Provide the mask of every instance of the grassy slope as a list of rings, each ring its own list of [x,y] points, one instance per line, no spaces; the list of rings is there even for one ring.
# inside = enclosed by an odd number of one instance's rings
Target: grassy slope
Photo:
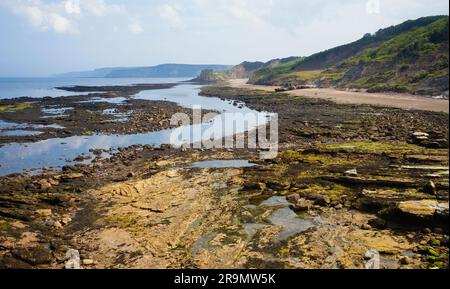
[[[374,91],[391,91],[427,94],[436,94],[448,90],[448,17],[428,17],[413,21],[409,21],[399,26],[382,30],[365,42],[371,44],[357,53],[331,66],[321,67],[325,62],[330,62],[332,58],[337,59],[344,54],[345,47],[352,50],[362,47],[362,40],[357,41],[354,45],[350,44],[317,54],[303,60],[286,64],[272,69],[268,68],[255,72],[251,80],[252,83],[284,85],[289,84],[316,84],[320,86],[333,86],[353,88],[364,88]],[[386,39],[396,34],[394,32],[398,34],[386,41],[378,42],[374,39],[381,39],[380,33]],[[408,32],[401,32],[412,27]],[[313,69],[305,70],[305,66]],[[318,67],[311,66],[314,62]],[[321,62],[320,54],[324,60]],[[434,21],[429,25],[430,20]]]

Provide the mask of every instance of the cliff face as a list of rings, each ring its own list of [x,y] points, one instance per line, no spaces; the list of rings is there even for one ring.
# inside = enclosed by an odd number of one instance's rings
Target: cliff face
[[[449,53],[448,35],[449,21],[448,16],[435,16],[422,18],[395,26],[380,30],[374,35],[366,35],[361,39],[355,42],[328,50],[299,60],[295,60],[273,67],[259,69],[252,74],[250,82],[258,84],[290,86],[313,85],[321,87],[332,87],[363,89],[376,92],[384,91],[403,92],[428,95],[448,95],[448,75]]]
[[[194,82],[202,83],[206,84],[219,82],[230,78],[228,72],[215,71],[212,69],[206,69],[202,71],[201,71],[200,75],[192,80]]]

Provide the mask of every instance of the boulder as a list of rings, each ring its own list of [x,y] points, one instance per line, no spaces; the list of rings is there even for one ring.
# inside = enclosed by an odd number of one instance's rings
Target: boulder
[[[70,249],[66,252],[65,256],[67,261],[66,261],[65,265],[65,269],[81,269],[81,265],[79,264],[81,263],[79,251],[74,249]]]
[[[358,173],[356,169],[351,169],[353,170],[349,170],[345,172],[344,171],[344,175],[350,177],[357,177],[358,175]]]
[[[449,203],[441,203],[436,200],[415,200],[413,201],[407,201],[399,202],[394,208],[380,212],[384,217],[389,218],[403,219],[408,221],[412,221],[419,225],[437,225],[448,224],[449,210]]]
[[[40,246],[36,246],[38,247],[26,248],[18,248],[12,251],[12,255],[16,258],[34,266],[51,263],[52,259],[52,257],[51,252],[47,249]]]

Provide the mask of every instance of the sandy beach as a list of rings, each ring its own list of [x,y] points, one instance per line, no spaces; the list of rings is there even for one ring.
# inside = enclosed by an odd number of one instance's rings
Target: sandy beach
[[[405,94],[385,93],[377,93],[355,92],[345,91],[333,89],[317,88],[310,89],[305,89],[288,91],[287,93],[294,95],[315,98],[328,99],[337,103],[346,104],[360,104],[379,105],[411,110],[411,109],[420,110],[442,112],[449,113],[449,101],[444,99],[435,99],[428,97],[418,96]],[[273,91],[280,87],[247,84],[248,79],[234,79],[229,81],[230,85],[234,87],[241,88],[258,89],[268,91]]]

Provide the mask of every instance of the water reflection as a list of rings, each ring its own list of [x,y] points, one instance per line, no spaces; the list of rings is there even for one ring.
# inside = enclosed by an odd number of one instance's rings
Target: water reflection
[[[68,160],[72,160],[82,154],[89,154],[89,149],[106,149],[131,146],[137,144],[158,146],[171,143],[171,136],[174,130],[168,129],[155,132],[130,135],[107,135],[77,136],[61,139],[50,139],[34,143],[21,144],[13,143],[0,147],[0,175],[5,175],[26,170],[45,167],[57,167],[66,165]],[[143,91],[134,97],[138,99],[173,101],[181,106],[190,108],[194,105],[201,105],[203,109],[215,110],[223,112],[235,113],[235,112],[252,113],[257,116],[245,126],[236,127],[236,131],[230,126],[225,126],[229,129],[222,130],[224,123],[234,120],[226,120],[224,113],[217,116],[211,122],[199,124],[182,126],[176,130],[180,142],[196,143],[209,138],[218,139],[231,135],[235,132],[240,133],[256,128],[257,124],[265,123],[267,119],[267,113],[258,113],[244,106],[237,106],[230,102],[212,97],[198,96],[200,86],[184,84],[170,89]],[[205,135],[204,131],[212,131],[212,135]]]

